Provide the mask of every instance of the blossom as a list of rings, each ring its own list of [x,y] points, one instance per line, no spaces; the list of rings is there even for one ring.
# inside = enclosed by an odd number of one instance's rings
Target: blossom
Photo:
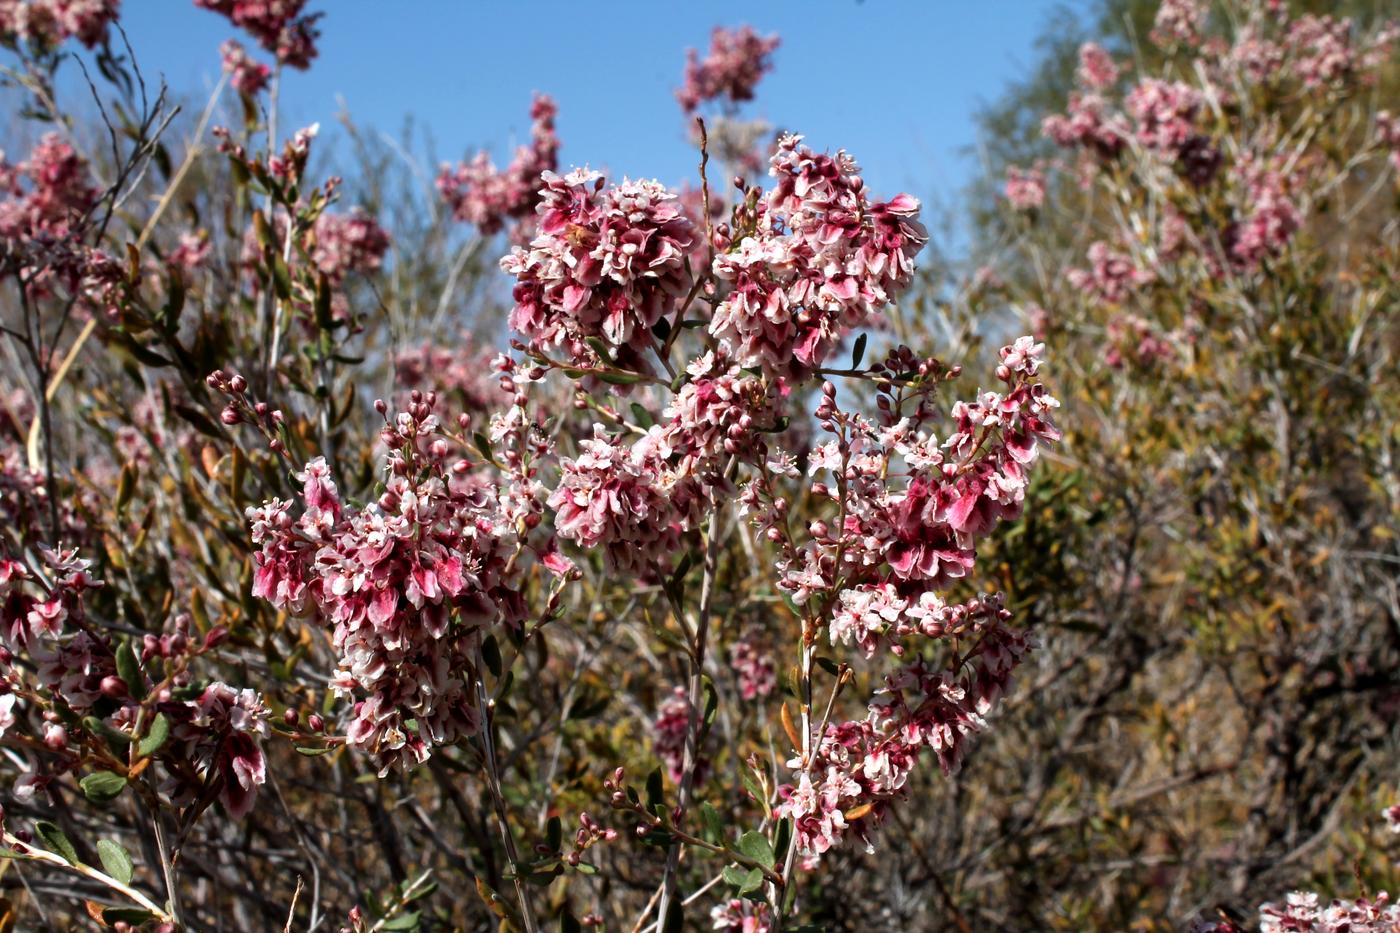
[[[1137,85],[1129,92],[1125,100],[1126,110],[1137,122],[1136,139],[1148,149],[1174,153],[1179,152],[1194,135],[1193,119],[1200,104],[1200,95],[1195,89],[1181,82],[1171,83],[1149,77]]]
[[[1078,53],[1078,66],[1076,72],[1077,81],[1083,86],[1093,90],[1104,90],[1112,86],[1117,80],[1119,70],[1109,53],[1096,43],[1086,42],[1080,46]]]
[[[738,455],[749,462],[757,462],[766,451],[762,432],[773,430],[779,423],[788,391],[782,380],[768,384],[729,362],[722,356],[707,351],[686,369],[691,377],[672,398],[663,411],[663,416],[671,419],[662,426],[668,445],[681,456],[680,470],[700,471],[717,481],[729,457]]]
[[[227,17],[233,24],[245,30],[267,51],[275,55],[280,63],[302,70],[308,69],[317,52],[314,44],[320,36],[315,24],[322,14],[304,14],[307,0],[194,0],[195,5]]]
[[[389,237],[372,216],[357,206],[346,214],[325,212],[318,217],[314,226],[315,244],[311,252],[311,257],[316,266],[333,281],[340,281],[349,272],[368,273],[378,269],[389,246]]]
[[[710,916],[713,930],[729,933],[769,933],[773,928],[771,912],[768,905],[744,899],[734,898],[716,905],[711,911]]]
[[[1084,147],[1104,159],[1115,157],[1125,144],[1126,130],[1118,117],[1109,115],[1107,101],[1097,93],[1075,93],[1070,95],[1066,113],[1046,116],[1041,123],[1042,133],[1058,145],[1064,147]]]
[[[870,829],[907,782],[924,748],[932,751],[945,772],[956,770],[965,752],[967,737],[985,727],[987,715],[1009,688],[1014,671],[1031,649],[1031,638],[1004,625],[1007,614],[995,599],[979,602],[976,616],[970,616],[966,631],[973,646],[959,674],[937,669],[921,660],[911,662],[885,678],[885,684],[870,703],[867,718],[828,726],[809,765],[797,759],[788,764],[801,769],[795,783],[779,787],[780,804],[774,812],[793,820],[795,844],[805,866],[810,868],[850,833],[867,840]]]
[[[776,687],[775,661],[771,653],[761,648],[755,643],[747,639],[740,639],[730,646],[730,666],[737,673],[741,697],[746,700],[754,700],[768,696]]]
[[[775,185],[762,203],[758,227],[714,260],[714,273],[731,288],[714,314],[709,329],[733,359],[746,366],[760,366],[774,374],[801,374],[820,366],[848,329],[863,326],[913,280],[913,260],[928,238],[918,219],[919,201],[902,193],[889,202],[871,202],[856,163],[847,153],[816,154],[791,135],[782,138],[770,163]]]
[[[504,170],[497,169],[486,152],[479,152],[471,161],[460,163],[455,169],[444,164],[436,181],[437,189],[456,219],[472,224],[487,235],[500,231],[508,220],[524,220],[532,215],[541,197],[542,174],[556,170],[559,141],[555,131],[556,104],[549,95],[537,94],[532,104],[530,142],[518,148],[512,161]]]
[[[691,707],[686,690],[682,687],[676,687],[661,704],[652,725],[653,737],[653,751],[663,761],[672,780],[679,783],[683,777],[685,750]],[[702,782],[708,769],[708,760],[701,757],[695,765],[695,782]]]
[[[323,460],[313,460],[298,477],[303,485],[301,515],[293,520],[290,504],[274,500],[248,513],[259,552],[255,555],[254,594],[290,611],[314,611],[331,629],[340,664],[331,685],[338,695],[355,699],[346,741],[371,753],[385,774],[392,766],[421,763],[434,747],[476,731],[478,718],[466,677],[483,625],[518,623],[524,612],[517,593],[506,580],[507,560],[515,538],[515,524],[504,514],[496,488],[488,484],[461,490],[448,482],[448,444],[439,438],[432,397],[421,397],[385,427],[384,436],[391,449],[381,496],[364,509],[344,504]]]
[[[1234,168],[1235,180],[1240,189],[1244,213],[1242,218],[1226,231],[1225,240],[1230,257],[1238,268],[1248,271],[1256,270],[1263,261],[1280,255],[1301,226],[1302,214],[1291,196],[1295,179],[1267,161],[1249,157],[1240,160]]]
[[[1179,43],[1193,46],[1199,44],[1209,10],[1203,0],[1162,0],[1155,17],[1151,38],[1160,45]]]
[[[48,46],[54,46],[71,37],[77,38],[86,48],[93,48],[107,41],[109,26],[118,19],[119,0],[9,0],[0,5],[0,35],[12,35]]]
[[[733,30],[717,27],[712,31],[710,49],[702,61],[695,49],[688,50],[683,87],[675,93],[685,113],[694,112],[700,104],[710,100],[725,99],[731,105],[753,99],[757,83],[771,68],[771,56],[781,43],[778,35],[760,36],[750,27],[746,25]]]
[[[1130,256],[1115,250],[1105,241],[1097,241],[1089,246],[1088,255],[1091,265],[1089,270],[1071,269],[1065,274],[1071,285],[1091,296],[1112,304],[1122,304],[1136,288],[1152,281],[1155,277],[1150,270],[1139,268]]]
[[[1260,908],[1260,933],[1292,933],[1296,931],[1316,933],[1385,933],[1400,927],[1400,906],[1391,904],[1387,892],[1379,892],[1372,898],[1362,898],[1355,901],[1334,900],[1324,906],[1316,893],[1297,891],[1288,894],[1282,904],[1268,903]]]
[[[0,238],[18,241],[37,241],[50,242],[66,236],[80,224],[97,201],[98,192],[91,182],[87,163],[57,133],[48,133],[34,147],[28,159],[11,170],[0,174],[8,177],[8,198],[0,202]]]
[[[598,172],[576,170],[562,177],[546,171],[541,201],[536,210],[540,234],[526,248],[516,247],[501,262],[501,267],[516,279],[510,325],[538,348],[564,347],[570,360],[585,361],[594,358],[585,338],[598,336],[613,347],[628,350],[636,362],[654,339],[650,329],[673,310],[690,289],[691,276],[685,260],[696,232],[690,220],[681,213],[676,195],[656,181],[628,181],[609,187]]]
[[[172,729],[173,739],[184,744],[183,754],[192,761],[201,762],[208,776],[219,778],[220,799],[232,818],[241,819],[251,810],[259,787],[266,782],[266,761],[260,742],[268,736],[268,710],[256,692],[246,688],[239,690],[219,682],[208,684],[198,698],[174,713],[180,719]],[[191,788],[185,795],[193,798],[195,792]]]
[[[1036,210],[1042,206],[1045,196],[1045,180],[1043,172],[1039,168],[1023,169],[1016,166],[1007,166],[1004,190],[1004,196],[1013,209],[1020,211]]]
[[[664,563],[679,550],[681,535],[695,527],[703,502],[700,484],[693,477],[679,474],[668,461],[671,452],[662,429],[654,425],[648,433],[629,446],[620,439],[608,436],[602,425],[595,425],[592,439],[581,440],[579,457],[562,459],[560,482],[549,498],[548,505],[555,510],[555,529],[559,536],[587,549],[600,548],[610,573],[646,573],[654,563]]]
[[[266,88],[272,71],[268,66],[249,57],[243,46],[235,40],[227,40],[220,47],[224,71],[230,75],[230,83],[240,94],[254,96]]]

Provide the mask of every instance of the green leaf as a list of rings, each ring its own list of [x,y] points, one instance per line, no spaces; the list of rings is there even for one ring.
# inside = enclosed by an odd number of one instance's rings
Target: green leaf
[[[278,253],[271,253],[272,278],[275,295],[284,301],[291,300],[291,281],[290,272],[286,263]]]
[[[73,865],[81,864],[75,849],[64,833],[54,824],[48,821],[41,820],[36,822],[35,827],[39,836],[44,842],[49,851],[59,855]]]
[[[659,767],[652,770],[648,776],[646,782],[647,805],[649,809],[660,804],[664,804],[662,772]]]
[[[767,837],[760,833],[751,831],[741,836],[735,847],[738,852],[765,867],[771,868],[775,860],[775,856],[773,848]]]
[[[547,844],[551,852],[559,852],[562,844],[562,824],[559,816],[554,816],[549,819],[547,826]]]
[[[633,417],[638,426],[644,429],[648,429],[654,425],[654,420],[650,412],[645,407],[634,401],[630,406]]]
[[[339,746],[331,746],[319,747],[295,746],[295,751],[300,754],[307,757],[318,757],[329,753],[335,750]]]
[[[723,837],[723,821],[717,810],[709,802],[703,802],[701,806],[701,813],[704,826],[703,837],[708,843],[719,843]]]
[[[502,661],[499,646],[494,636],[487,636],[482,642],[482,654],[486,665],[494,677],[499,678],[502,670]]]
[[[377,927],[382,930],[401,931],[418,929],[421,915],[419,911],[409,911],[382,922]]]
[[[793,830],[793,821],[789,818],[784,818],[777,823],[775,850],[775,861],[785,857],[790,844]]]
[[[862,332],[858,337],[854,345],[852,356],[851,369],[858,369],[862,362],[867,343],[868,333]]]
[[[133,650],[130,641],[124,640],[117,649],[115,655],[115,664],[118,676],[125,682],[129,695],[137,701],[143,700],[147,692],[145,678],[139,666]]]
[[[102,918],[109,926],[118,922],[123,922],[137,927],[150,921],[157,919],[155,915],[145,909],[126,907],[112,907],[102,910]]]
[[[734,888],[737,895],[742,897],[759,889],[762,885],[764,876],[761,870],[756,868],[748,869],[735,865],[729,865],[723,870],[722,875],[724,882]]]
[[[132,860],[128,852],[120,844],[108,839],[102,839],[97,842],[96,846],[104,871],[111,877],[124,884],[130,884],[134,873]]]
[[[716,688],[708,675],[703,675],[704,701],[703,724],[706,734],[717,716],[719,698]]]
[[[163,713],[157,713],[151,723],[147,734],[138,745],[138,754],[143,757],[151,756],[163,746],[170,734],[170,726],[169,721]]]
[[[593,350],[600,360],[609,365],[613,365],[613,358],[609,349],[606,343],[598,337],[595,336],[585,337],[585,342]]]
[[[596,373],[597,378],[606,383],[617,385],[630,385],[645,381],[648,377],[640,374],[617,371],[609,371],[611,372]]]
[[[119,796],[127,784],[127,777],[108,771],[101,771],[88,774],[81,779],[79,783],[84,794],[89,801],[100,803],[109,801]]]

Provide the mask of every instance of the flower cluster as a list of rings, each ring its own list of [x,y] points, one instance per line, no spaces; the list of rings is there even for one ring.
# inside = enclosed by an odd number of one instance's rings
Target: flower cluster
[[[91,49],[107,41],[109,27],[118,17],[119,0],[7,0],[0,4],[0,36],[12,36],[49,47],[56,46],[70,37],[76,38],[85,46]]]
[[[638,365],[654,338],[651,329],[685,297],[693,281],[685,259],[696,233],[674,194],[656,181],[628,181],[609,187],[597,172],[576,169],[563,177],[546,171],[537,214],[539,235],[526,248],[515,247],[500,266],[516,279],[510,325],[539,349],[562,347],[571,361],[586,362],[595,358],[585,340],[598,336]]]
[[[664,763],[672,780],[678,783],[682,779],[686,738],[688,733],[691,707],[685,687],[676,687],[659,706],[656,717],[652,724],[653,736],[653,751]],[[702,759],[697,765],[697,781],[702,780],[708,763]]]
[[[1115,84],[1119,75],[1119,68],[1109,53],[1096,43],[1086,42],[1078,49],[1078,64],[1076,72],[1076,78],[1080,85],[1086,88],[1098,91],[1106,90]]]
[[[303,11],[308,0],[194,0],[196,6],[218,13],[226,17],[235,25],[245,30],[267,51],[273,54],[281,64],[305,71],[318,53],[314,45],[320,34],[315,24],[322,14],[308,14]]]
[[[1164,46],[1178,43],[1193,46],[1200,42],[1209,11],[1207,5],[1200,0],[1163,0],[1157,11],[1151,36],[1154,42]]]
[[[268,734],[268,709],[255,691],[246,688],[239,690],[218,681],[208,685],[197,698],[172,710],[176,722],[171,731],[174,740],[182,746],[182,755],[189,760],[203,763],[206,783],[215,775],[220,782],[220,798],[231,818],[241,819],[251,810],[259,787],[266,782],[266,762],[261,742]],[[173,799],[189,804],[196,798],[199,788],[182,783],[176,778],[166,789]]]
[[[1138,142],[1148,149],[1175,154],[1181,152],[1194,135],[1194,119],[1201,102],[1199,92],[1187,84],[1148,78],[1133,87],[1125,99],[1125,108],[1136,122],[1135,136]]]
[[[1045,197],[1045,181],[1044,174],[1039,168],[1022,169],[1016,166],[1008,166],[1003,193],[1008,203],[1014,210],[1023,211],[1037,210],[1043,205]]]
[[[1033,646],[1028,635],[1004,626],[1009,615],[996,598],[968,602],[946,617],[947,628],[939,637],[955,637],[972,646],[951,672],[917,659],[888,676],[870,705],[867,718],[828,726],[809,760],[798,757],[787,763],[800,774],[797,783],[779,788],[782,801],[775,812],[794,821],[796,851],[810,867],[850,832],[869,843],[869,832],[906,785],[924,748],[932,751],[946,774],[957,768],[965,751],[967,737],[985,727],[985,718],[1010,686],[1013,672]]]
[[[781,43],[777,35],[763,37],[746,25],[734,30],[717,27],[713,30],[709,52],[702,61],[695,49],[688,50],[683,87],[675,93],[685,113],[692,113],[704,102],[725,98],[731,105],[752,100],[758,83],[771,68],[771,56]]]
[[[812,452],[811,470],[835,473],[836,489],[823,482],[812,485],[813,495],[839,499],[842,518],[839,527],[813,522],[811,542],[801,549],[789,544],[779,584],[798,606],[831,605],[828,635],[833,643],[856,643],[868,657],[884,649],[900,657],[913,645],[932,641],[972,646],[946,670],[919,657],[890,676],[871,704],[867,719],[827,727],[814,751],[789,763],[798,773],[797,783],[778,789],[784,799],[779,812],[794,818],[798,851],[810,863],[845,836],[847,829],[874,815],[903,787],[923,748],[932,748],[945,771],[958,766],[965,737],[981,727],[986,713],[1008,685],[1013,669],[1031,648],[1029,637],[1006,626],[1009,615],[995,595],[949,606],[936,592],[969,572],[976,559],[975,543],[999,522],[1020,514],[1030,466],[1041,443],[1059,438],[1049,413],[1057,404],[1034,379],[1042,348],[1026,336],[1002,350],[997,376],[1008,385],[1007,393],[983,392],[974,402],[955,402],[951,412],[953,431],[941,444],[917,427],[927,416],[923,404],[914,417],[901,417],[886,397],[880,402],[882,427],[836,408],[834,388],[826,384],[817,416],[833,438]],[[912,361],[896,353],[897,368],[912,368]],[[921,367],[930,379],[939,372],[926,362]]]
[[[224,71],[230,75],[230,83],[235,90],[241,94],[254,96],[266,88],[271,75],[270,67],[250,57],[241,43],[231,39],[224,42],[220,48]]]
[[[472,224],[487,235],[499,232],[509,220],[525,220],[531,216],[540,200],[541,176],[556,170],[559,144],[555,130],[556,104],[549,95],[537,94],[532,102],[530,144],[519,146],[511,163],[503,170],[498,169],[484,150],[468,162],[460,163],[455,169],[444,164],[436,181],[437,189],[456,219]]]
[[[673,397],[662,414],[670,420],[663,424],[666,443],[681,457],[679,469],[684,473],[701,472],[713,480],[731,457],[739,457],[748,462],[759,462],[767,449],[763,441],[764,432],[777,430],[789,390],[783,379],[767,382],[726,361],[722,354],[707,351],[686,367],[690,378]]]
[[[864,325],[912,281],[914,258],[928,240],[918,219],[919,201],[903,193],[886,202],[871,202],[855,160],[846,153],[818,154],[802,144],[800,136],[783,136],[769,164],[775,186],[761,201],[757,189],[748,190],[745,203],[752,205],[745,227],[722,234],[727,250],[716,257],[713,272],[731,289],[712,317],[710,332],[741,366],[758,366],[773,374],[801,374],[820,367],[847,331]]]
[[[1087,249],[1090,268],[1086,270],[1075,268],[1068,271],[1065,276],[1071,285],[1090,296],[1112,304],[1121,304],[1140,286],[1150,283],[1155,277],[1151,270],[1138,267],[1131,256],[1117,251],[1104,241],[1096,241]]]
[[[1171,341],[1173,334],[1163,334],[1139,315],[1123,314],[1110,319],[1106,328],[1107,341],[1104,360],[1112,368],[1121,368],[1129,363],[1138,367],[1148,367],[1176,359],[1177,353]]]
[[[357,207],[346,213],[323,212],[317,219],[314,226],[315,243],[310,256],[318,269],[334,282],[342,281],[348,273],[369,273],[378,269],[390,244],[389,237],[372,215]]]
[[[91,183],[87,163],[57,133],[49,133],[35,146],[27,160],[15,166],[5,164],[0,154],[0,192],[7,196],[0,203],[0,238],[13,241],[18,248],[30,243],[48,244],[65,237],[81,223],[96,202],[99,193]]]
[[[773,928],[771,909],[765,904],[734,897],[715,906],[710,913],[712,929],[724,933],[769,933]]]
[[[1287,895],[1283,904],[1267,903],[1260,908],[1259,933],[1389,933],[1400,928],[1400,905],[1391,904],[1386,892],[1352,901],[1337,899],[1323,905],[1316,893],[1296,891]],[[1243,933],[1243,928],[1231,921],[1196,920],[1190,926],[1191,933]]]
[[[749,639],[740,639],[730,646],[730,665],[737,675],[741,697],[746,700],[754,700],[766,697],[772,693],[777,685],[775,663],[772,653],[762,648]]]
[[[562,459],[560,481],[547,503],[556,512],[555,527],[559,537],[589,549],[601,548],[610,572],[650,574],[652,563],[680,550],[681,536],[695,527],[705,501],[703,488],[693,475],[681,472],[670,461],[672,451],[660,426],[655,426],[630,446],[621,438],[609,436],[601,425],[596,425],[593,438],[579,441],[580,456]]]
[[[301,514],[294,518],[292,503],[275,499],[248,512],[258,551],[253,592],[293,614],[311,610],[332,629],[340,664],[332,685],[341,696],[356,699],[346,741],[373,754],[385,774],[392,766],[424,762],[434,745],[449,743],[476,730],[478,718],[469,678],[483,625],[519,623],[524,609],[507,581],[516,532],[489,488],[456,489],[450,477],[468,467],[464,460],[447,461],[454,442],[440,432],[430,396],[421,396],[382,431],[389,450],[382,495],[363,509],[343,503],[323,459],[313,460],[298,477],[303,485]]]
[[[1119,116],[1110,113],[1107,100],[1096,92],[1085,93],[1075,92],[1070,95],[1066,113],[1048,115],[1042,120],[1041,129],[1044,135],[1062,147],[1081,147],[1104,159],[1109,159],[1117,155],[1125,145],[1127,130]]]
[[[1225,238],[1231,259],[1237,267],[1246,270],[1256,270],[1261,263],[1281,254],[1302,224],[1302,215],[1292,196],[1297,178],[1265,160],[1245,159],[1235,166],[1234,172],[1241,194],[1240,198],[1244,212],[1243,218],[1226,232]]]
[[[427,341],[399,352],[394,357],[394,367],[397,383],[404,388],[435,392],[439,398],[447,399],[471,415],[491,414],[508,396],[503,395],[499,374],[493,370],[492,359],[496,354],[472,345],[471,338],[464,334],[457,343],[450,346]]]

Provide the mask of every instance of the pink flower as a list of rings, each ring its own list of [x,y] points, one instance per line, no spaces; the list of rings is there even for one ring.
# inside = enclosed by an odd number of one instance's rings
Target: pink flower
[[[753,231],[715,259],[714,273],[731,287],[728,295],[716,310],[709,331],[741,366],[760,366],[772,373],[802,375],[820,366],[848,330],[863,326],[913,280],[913,258],[928,240],[918,218],[919,202],[904,193],[887,202],[871,202],[854,160],[847,153],[817,154],[801,144],[801,136],[784,136],[769,164],[775,187],[758,206],[759,219]]]
[[[315,24],[322,14],[304,14],[307,0],[194,0],[196,6],[224,15],[235,25],[247,31],[267,51],[275,55],[280,63],[305,71],[317,54],[315,42],[320,36]]]
[[[1200,0],[1162,0],[1156,15],[1151,37],[1158,45],[1169,45],[1177,43],[1193,46],[1200,43],[1208,12],[1206,4]]]
[[[317,218],[314,229],[315,243],[311,256],[317,267],[333,281],[340,281],[349,273],[369,273],[378,269],[389,246],[389,237],[373,217],[357,206],[347,214],[324,212]]]
[[[542,175],[556,170],[559,141],[555,131],[556,104],[548,95],[536,94],[531,109],[531,139],[529,145],[520,146],[507,169],[498,170],[484,151],[453,169],[444,164],[436,181],[437,189],[456,219],[472,224],[487,235],[499,232],[509,220],[525,221],[530,218],[541,199]]]
[[[730,647],[730,665],[738,676],[741,697],[746,700],[754,700],[768,696],[776,688],[776,675],[774,658],[771,653],[759,647],[752,640],[740,639]]]
[[[575,459],[562,459],[560,483],[547,502],[555,511],[555,529],[559,536],[587,549],[601,548],[608,571],[620,573],[648,573],[655,564],[668,564],[672,555],[680,550],[681,536],[695,526],[703,503],[700,485],[694,478],[677,473],[668,460],[670,452],[661,427],[655,427],[629,447],[617,438],[610,438],[601,425],[595,425],[593,438],[580,441],[581,454]]]
[[[1080,46],[1078,54],[1079,63],[1076,73],[1077,80],[1083,87],[1097,91],[1106,90],[1116,82],[1119,72],[1118,67],[1109,54],[1099,44],[1088,42]]]
[[[363,509],[344,505],[323,461],[312,461],[302,474],[304,510],[294,521],[289,504],[275,501],[248,511],[256,544],[254,593],[292,611],[312,611],[330,627],[340,663],[332,685],[337,694],[355,699],[346,741],[371,753],[385,774],[391,767],[421,763],[435,747],[476,731],[477,715],[467,677],[483,625],[519,623],[525,609],[506,576],[517,524],[504,512],[499,490],[487,481],[466,489],[449,483],[451,446],[438,430],[431,397],[416,396],[412,406],[384,428],[383,437],[390,450],[381,496]]]
[[[1151,271],[1137,267],[1131,256],[1115,251],[1105,242],[1097,241],[1089,246],[1088,255],[1091,265],[1090,270],[1072,269],[1067,272],[1066,276],[1071,285],[1090,296],[1112,304],[1122,304],[1134,290],[1153,281],[1155,277]]]
[[[596,359],[585,338],[598,337],[621,352],[622,361],[642,367],[642,355],[654,341],[651,328],[672,312],[691,287],[691,276],[685,261],[696,233],[690,220],[681,213],[676,195],[655,181],[641,181],[606,187],[601,174],[577,169],[562,177],[546,171],[541,202],[536,209],[540,234],[526,248],[516,247],[500,262],[503,269],[516,278],[511,326],[539,349],[564,348],[568,360],[583,363]]]
[[[675,93],[685,113],[693,113],[702,103],[712,100],[725,99],[730,106],[753,99],[758,82],[772,68],[771,56],[781,43],[778,35],[762,37],[746,25],[733,30],[717,27],[713,30],[708,55],[701,61],[695,48],[688,50],[683,87]]]
[[[217,777],[220,781],[220,799],[233,819],[242,819],[251,810],[259,788],[266,780],[266,762],[260,741],[268,735],[268,710],[257,693],[250,689],[237,690],[224,683],[211,683],[181,714],[184,719],[172,729],[173,738],[184,743],[185,756],[200,763],[208,775],[207,780]]]
[[[224,71],[230,75],[230,83],[240,94],[254,96],[266,88],[272,71],[268,66],[249,57],[242,45],[235,40],[227,40],[220,46]]]
[[[653,724],[653,751],[663,761],[672,780],[679,783],[683,774],[685,744],[688,731],[691,706],[685,689],[677,686],[660,706]],[[708,770],[708,759],[702,756],[696,763],[694,779],[696,783],[702,782]]]
[[[1225,240],[1229,254],[1237,268],[1247,271],[1257,270],[1263,261],[1280,256],[1302,224],[1302,215],[1291,195],[1297,180],[1270,164],[1248,156],[1237,162],[1233,172],[1245,212],[1243,218],[1226,231]]]
[[[1036,210],[1042,206],[1045,196],[1045,180],[1043,172],[1037,168],[1023,170],[1015,166],[1007,166],[1004,195],[1013,209],[1020,211]]]
[[[1097,93],[1076,93],[1070,95],[1066,114],[1051,114],[1042,120],[1041,127],[1043,135],[1062,147],[1084,147],[1103,159],[1115,157],[1125,144],[1126,130],[1118,116],[1109,116],[1107,102]]]
[[[1174,154],[1183,149],[1194,134],[1194,118],[1200,103],[1200,95],[1194,88],[1180,82],[1174,83],[1148,78],[1133,88],[1126,97],[1125,105],[1128,112],[1137,121],[1136,138],[1146,148]]]
[[[8,0],[0,5],[0,35],[11,35],[46,46],[54,46],[71,37],[75,37],[88,48],[93,48],[107,41],[109,27],[118,17],[119,0]]]

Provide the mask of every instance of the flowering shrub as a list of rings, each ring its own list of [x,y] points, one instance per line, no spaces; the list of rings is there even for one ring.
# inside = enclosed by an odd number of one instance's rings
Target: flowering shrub
[[[987,259],[965,285],[945,279],[915,197],[882,191],[849,154],[740,120],[780,44],[747,28],[715,30],[708,54],[690,53],[677,97],[699,150],[699,174],[685,181],[614,179],[562,161],[552,97],[536,95],[529,139],[501,169],[484,152],[443,170],[425,196],[395,150],[345,125],[362,165],[344,179],[318,175],[327,141],[315,126],[277,132],[279,81],[314,62],[322,15],[304,3],[195,0],[253,38],[216,48],[227,76],[182,150],[171,108],[108,49],[116,4],[0,3],[5,49],[50,134],[0,169],[0,318],[9,366],[0,371],[0,822],[9,868],[3,906],[33,923],[125,929],[811,929],[1124,929],[1193,921],[1206,929],[1386,929],[1395,828],[1394,457],[1395,119],[1377,108],[1393,33],[1259,3],[1218,13],[1174,0],[1152,12],[1141,59],[1106,34],[1067,57],[1064,112],[1029,116],[1038,142],[995,172]],[[89,151],[42,92],[66,54],[93,55],[121,108],[111,150]],[[1353,861],[1360,892],[1342,890],[1337,869]]]

